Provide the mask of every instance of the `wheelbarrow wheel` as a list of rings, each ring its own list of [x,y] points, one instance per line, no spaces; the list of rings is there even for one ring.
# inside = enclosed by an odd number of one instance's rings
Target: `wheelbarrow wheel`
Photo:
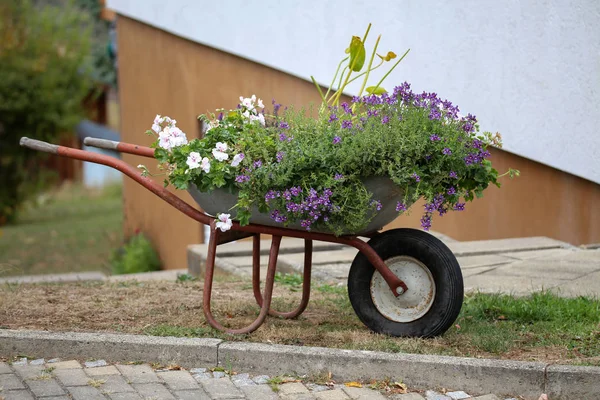
[[[403,228],[387,231],[377,235],[368,242],[391,270],[395,274],[406,283],[409,290],[396,298],[380,273],[376,270],[361,252],[356,256],[349,271],[348,288],[350,301],[359,319],[369,328],[375,332],[400,337],[434,337],[442,334],[454,323],[461,309],[464,291],[462,274],[456,258],[446,245],[434,236],[419,230]]]

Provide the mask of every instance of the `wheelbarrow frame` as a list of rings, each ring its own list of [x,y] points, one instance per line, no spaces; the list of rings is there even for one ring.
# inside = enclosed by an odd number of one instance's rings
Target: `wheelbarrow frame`
[[[49,143],[24,137],[20,141],[20,145],[34,150],[108,166],[121,172],[147,189],[181,212],[200,223],[210,227],[210,235],[204,280],[203,309],[207,322],[214,328],[230,334],[245,334],[253,332],[263,324],[268,314],[285,318],[296,318],[307,308],[310,296],[312,257],[312,244],[313,240],[347,245],[358,249],[382,276],[394,296],[398,297],[409,290],[406,284],[393,273],[373,248],[357,236],[350,235],[338,237],[332,234],[307,232],[293,229],[255,224],[251,224],[243,226],[234,220],[230,231],[222,232],[216,228],[216,220],[211,216],[198,210],[150,178],[143,176],[138,169],[119,159],[111,156]],[[252,270],[252,281],[255,300],[260,307],[260,314],[250,325],[237,329],[226,328],[214,318],[211,309],[211,301],[217,245],[248,237],[253,237]],[[271,303],[279,248],[283,237],[302,238],[305,242],[305,249],[302,298],[298,307],[290,312],[281,312],[271,309]],[[87,137],[84,141],[86,145],[150,158],[154,158],[154,148],[127,143]],[[260,290],[260,234],[272,235],[264,292]],[[369,238],[376,236],[378,232],[359,235]]]

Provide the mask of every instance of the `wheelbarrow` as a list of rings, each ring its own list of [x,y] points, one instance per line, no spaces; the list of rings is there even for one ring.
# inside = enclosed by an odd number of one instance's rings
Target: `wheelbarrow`
[[[386,335],[406,337],[431,337],[443,334],[455,321],[460,311],[463,299],[463,278],[458,262],[448,247],[436,237],[420,230],[404,228],[384,231],[380,229],[353,235],[336,236],[328,233],[314,232],[255,223],[243,226],[234,221],[230,231],[222,232],[217,228],[214,216],[193,207],[150,178],[143,176],[138,169],[117,158],[88,151],[56,145],[24,137],[20,141],[21,146],[69,158],[105,165],[120,171],[189,217],[211,228],[204,280],[203,309],[207,322],[214,328],[230,334],[245,334],[253,332],[261,326],[268,315],[284,318],[296,318],[306,309],[310,296],[313,241],[336,243],[354,247],[359,251],[352,263],[348,278],[348,295],[356,316],[372,331]],[[261,310],[258,316],[250,325],[237,329],[227,328],[216,320],[211,310],[211,301],[216,253],[219,245],[250,237],[253,241],[252,264],[252,281],[254,297]],[[283,236],[304,239],[305,246],[302,297],[297,309],[287,312],[273,310],[271,304],[279,249]],[[84,143],[88,146],[107,149],[146,157],[154,158],[154,149],[138,145],[93,138],[85,138]],[[261,293],[260,262],[260,235],[268,235],[272,237],[264,289]]]

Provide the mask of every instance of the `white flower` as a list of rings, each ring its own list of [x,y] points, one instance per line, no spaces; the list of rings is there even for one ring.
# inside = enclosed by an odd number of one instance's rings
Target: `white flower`
[[[229,157],[229,155],[228,154],[217,150],[218,149],[213,149],[212,152],[213,156],[219,161],[223,161],[228,159]]]
[[[210,167],[211,167],[209,159],[206,157],[205,156],[202,160],[200,167],[206,173],[210,172]]]
[[[261,125],[265,126],[265,119],[263,114],[259,114],[258,117],[258,119],[261,124]]]
[[[252,103],[256,102],[256,96],[253,94],[251,97],[251,99]]]
[[[260,99],[258,99],[257,103],[259,108],[264,108],[264,105],[262,100]]]
[[[152,126],[152,129],[155,133],[159,133],[161,130],[161,128],[159,124],[154,123]]]
[[[242,100],[242,105],[249,110],[254,110],[254,106],[252,101],[250,98],[246,98]]]
[[[232,221],[230,218],[230,214],[219,214],[218,217],[218,221],[216,224],[216,228],[221,230],[223,232],[230,230],[232,226]]]
[[[188,143],[186,136],[179,128],[172,126],[167,126],[163,131],[159,133],[159,147],[169,150],[174,147],[177,147]]]
[[[244,158],[245,157],[243,153],[239,153],[234,156],[231,165],[233,167],[237,167]]]
[[[199,153],[197,152],[191,152],[188,157],[186,163],[188,165],[189,169],[195,169],[199,167],[200,167],[201,157]]]
[[[144,165],[140,164],[136,167],[139,169],[143,169],[146,167]]]
[[[215,146],[215,149],[219,151],[224,152],[228,150],[228,146],[227,143],[219,142],[217,142]]]
[[[163,122],[163,118],[161,118],[161,116],[157,114],[153,122],[154,125],[159,125]]]

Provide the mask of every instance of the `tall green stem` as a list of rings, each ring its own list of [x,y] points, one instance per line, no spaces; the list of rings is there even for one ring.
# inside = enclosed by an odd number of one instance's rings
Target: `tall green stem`
[[[375,91],[387,77],[392,71],[405,57],[408,54],[410,50],[409,48],[404,54],[394,65],[381,79],[374,88]]]
[[[367,82],[372,64],[374,59],[379,42],[381,38],[380,34],[377,39],[373,50],[372,55],[367,68],[366,73],[365,79],[364,79],[358,95],[359,97],[361,96]]]

